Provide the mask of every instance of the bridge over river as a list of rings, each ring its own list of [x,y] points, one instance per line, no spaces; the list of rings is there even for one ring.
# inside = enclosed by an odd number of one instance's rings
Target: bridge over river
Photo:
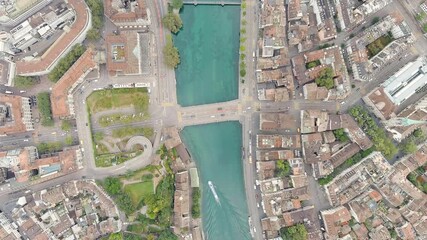
[[[241,1],[239,0],[221,0],[217,1],[207,0],[184,0],[183,3],[185,4],[202,5],[223,5],[221,6],[228,5],[240,5],[241,3]]]

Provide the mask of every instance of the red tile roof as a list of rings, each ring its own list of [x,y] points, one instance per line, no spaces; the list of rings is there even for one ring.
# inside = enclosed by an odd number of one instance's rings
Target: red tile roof
[[[95,52],[89,48],[71,67],[64,75],[54,86],[52,90],[51,97],[52,113],[54,117],[65,117],[70,115],[70,110],[67,102],[68,96],[68,91],[71,86],[83,75],[88,72],[92,69],[96,67],[96,63],[93,56]]]
[[[4,126],[0,126],[0,135],[7,134],[23,132],[27,132],[26,127],[22,120],[21,116],[22,116],[21,110],[22,108],[22,101],[20,96],[8,95],[0,94],[0,103],[7,103],[12,105],[11,107],[14,123],[9,125],[9,124]]]
[[[68,32],[64,33],[39,59],[31,61],[26,61],[22,60],[16,62],[16,71],[18,75],[23,74],[27,74],[41,72],[46,70],[55,63],[58,59],[65,51],[68,48],[72,45],[74,40],[82,33],[89,20],[88,8],[84,0],[69,0],[68,2],[75,11],[76,13],[75,21]]]

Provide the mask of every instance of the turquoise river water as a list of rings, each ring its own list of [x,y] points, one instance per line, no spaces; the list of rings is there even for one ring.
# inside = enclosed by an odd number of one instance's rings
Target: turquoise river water
[[[248,211],[243,179],[243,168],[241,159],[242,129],[240,123],[236,121],[234,122],[226,122],[186,127],[182,130],[181,135],[197,166],[199,172],[200,184],[202,195],[202,220],[205,237],[209,240],[245,240],[251,238],[248,223]],[[210,189],[207,181],[211,181],[215,190]],[[215,198],[214,190],[218,197],[217,201]]]
[[[236,5],[221,6],[219,5],[184,5],[180,14],[183,21],[183,27],[174,39],[174,44],[180,51],[181,62],[176,71],[177,86],[177,97],[178,103],[182,106],[189,106],[228,101],[238,98],[238,75],[240,10],[240,6]]]
[[[181,62],[176,71],[178,103],[182,106],[189,106],[228,101],[238,98],[238,65],[240,10],[240,6],[200,5],[185,5],[180,14],[183,21],[183,28],[174,38],[175,46],[180,50]],[[225,122],[212,124],[185,127],[181,133],[184,142],[188,148],[198,168],[202,198],[202,220],[205,237],[209,240],[243,240],[250,239],[250,235],[248,223],[248,210],[244,185],[241,155],[242,137],[242,129],[239,122]],[[209,180],[212,184],[212,188],[208,185]]]

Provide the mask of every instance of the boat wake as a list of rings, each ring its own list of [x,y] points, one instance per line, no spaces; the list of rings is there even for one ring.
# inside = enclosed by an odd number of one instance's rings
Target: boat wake
[[[214,196],[216,202],[220,205],[221,205],[220,199],[219,198],[216,192],[215,187],[211,181],[208,181],[208,184],[211,191]]]

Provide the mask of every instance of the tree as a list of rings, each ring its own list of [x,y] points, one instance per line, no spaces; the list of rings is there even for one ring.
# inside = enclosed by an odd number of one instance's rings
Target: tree
[[[73,140],[72,136],[67,136],[65,139],[65,143],[67,146],[71,146],[73,144]]]
[[[72,126],[69,120],[62,120],[61,129],[64,131],[68,131],[66,132],[70,131]]]
[[[340,128],[342,129],[337,129],[333,131],[334,135],[339,141],[344,142],[348,141],[349,139],[347,135],[344,130],[345,129]]]
[[[90,39],[88,40],[94,41],[100,39],[101,35],[99,30],[92,28],[88,31],[87,35],[87,39]]]
[[[168,28],[172,33],[176,33],[181,29],[183,24],[181,19],[179,15],[175,13],[169,13],[163,17],[162,21],[166,28]]]
[[[307,231],[304,225],[302,224],[296,224],[296,225],[289,227],[280,229],[280,233],[281,237],[285,240],[304,240],[308,239],[307,232]]]
[[[333,78],[334,76],[333,69],[329,67],[326,68],[320,71],[319,76],[319,77],[315,79],[316,84],[321,87],[325,87],[328,89],[332,89],[334,86],[334,82]]]
[[[176,68],[180,62],[180,58],[178,50],[173,44],[173,41],[171,36],[169,34],[166,39],[166,44],[163,50],[164,60],[166,65],[171,68]]]
[[[109,235],[108,240],[122,240],[123,238],[122,234],[119,232],[117,233],[113,233]]]
[[[278,177],[282,177],[290,175],[291,168],[289,162],[286,160],[279,160],[277,161],[276,162],[276,174]]]
[[[67,55],[60,59],[57,65],[52,70],[48,75],[49,80],[53,82],[57,82],[65,73],[80,57],[85,51],[86,50],[84,46],[80,44],[76,44]]]
[[[401,148],[402,150],[405,154],[410,154],[415,152],[417,150],[417,146],[413,140],[411,139],[406,142],[404,143],[403,144]]]
[[[308,67],[309,69],[317,66],[317,63],[314,61],[308,63]]]
[[[171,4],[174,9],[178,9],[178,10],[182,8],[183,4],[183,0],[172,0]]]
[[[241,68],[240,71],[240,75],[241,77],[245,77],[246,75],[246,70],[243,68]]]
[[[423,183],[422,187],[424,188],[422,189],[424,193],[427,193],[427,182],[425,182],[426,183]]]
[[[200,216],[201,211],[200,208],[200,189],[198,188],[193,188],[192,193],[192,217],[195,218],[199,218]]]
[[[37,97],[38,107],[41,114],[41,124],[44,126],[53,126],[54,124],[52,116],[51,106],[50,95],[48,92],[42,92],[37,95]]]
[[[86,2],[91,11],[92,17],[92,27],[88,32],[86,36],[89,40],[93,41],[98,40],[102,37],[100,32],[103,26],[104,19],[104,12],[103,1],[101,0],[86,0]]]
[[[26,89],[31,87],[38,83],[38,79],[34,77],[18,76],[17,75],[14,79],[14,86],[18,88],[22,88]]]
[[[120,180],[118,178],[112,177],[107,177],[104,181],[103,185],[108,194],[113,195],[117,195],[120,193],[122,193],[121,188],[122,188],[122,184]]]
[[[423,131],[419,128],[417,129],[413,132],[413,136],[416,138],[420,138],[424,137],[424,135]]]
[[[372,25],[373,25],[379,22],[380,20],[380,18],[379,17],[375,17],[372,19],[372,23],[371,21]]]
[[[162,231],[159,236],[158,239],[159,240],[178,240],[178,237],[172,233],[169,229],[165,229],[167,230]]]

